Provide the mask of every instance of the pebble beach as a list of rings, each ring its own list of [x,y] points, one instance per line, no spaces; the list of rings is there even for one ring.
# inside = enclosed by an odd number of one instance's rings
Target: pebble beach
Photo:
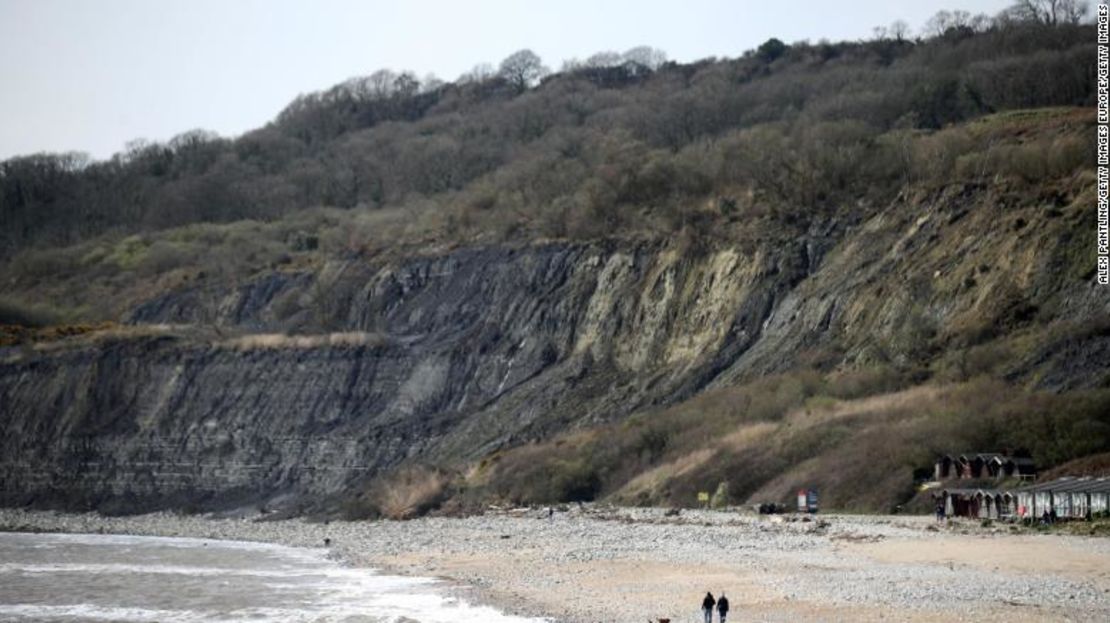
[[[494,509],[482,515],[460,518],[425,518],[408,521],[260,521],[258,517],[221,518],[163,513],[124,517],[14,510],[0,510],[0,530],[175,536],[256,541],[317,548],[327,539],[334,556],[346,563],[404,575],[441,577],[446,590],[512,614],[576,623],[620,621],[699,621],[698,604],[706,591],[727,594],[732,605],[731,621],[931,621],[936,619],[990,621],[1110,621],[1110,539],[1033,533],[1001,524],[985,527],[968,520],[938,525],[929,517],[829,515],[759,516],[744,510],[709,511],[620,508],[590,505],[560,509],[549,518],[547,509]]]

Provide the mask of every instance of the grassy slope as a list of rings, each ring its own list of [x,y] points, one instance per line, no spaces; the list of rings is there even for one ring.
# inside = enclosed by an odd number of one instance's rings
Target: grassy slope
[[[935,456],[943,452],[1024,447],[1043,461],[1055,462],[1105,449],[1110,431],[1110,389],[1054,394],[1021,391],[1003,382],[984,378],[956,384],[923,384],[858,398],[834,397],[860,382],[861,374],[851,378],[800,372],[742,386],[712,391],[665,411],[641,415],[616,425],[566,435],[545,443],[512,449],[487,459],[467,475],[464,488],[519,503],[552,502],[597,494],[622,504],[695,505],[698,491],[716,492],[726,482],[728,503],[788,502],[799,487],[817,487],[827,507],[855,511],[887,511],[914,500],[915,471],[927,475]]]

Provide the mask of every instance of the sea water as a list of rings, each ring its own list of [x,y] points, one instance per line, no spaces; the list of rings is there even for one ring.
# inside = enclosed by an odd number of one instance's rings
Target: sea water
[[[539,620],[510,616],[451,597],[436,580],[385,575],[367,569],[346,567],[328,558],[327,550],[286,547],[268,544],[200,539],[97,535],[0,533],[0,621],[131,621],[154,622],[237,621],[267,622],[516,623]]]

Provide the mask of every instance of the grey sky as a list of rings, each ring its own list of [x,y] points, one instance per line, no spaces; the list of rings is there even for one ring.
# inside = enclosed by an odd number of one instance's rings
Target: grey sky
[[[354,75],[365,75],[379,68],[406,69],[451,80],[480,61],[495,64],[517,48],[530,47],[555,69],[568,57],[583,58],[603,49],[623,50],[643,43],[663,49],[673,60],[688,61],[709,56],[736,56],[773,36],[785,41],[868,38],[874,26],[903,18],[916,31],[940,8],[994,14],[1009,4],[1009,0],[826,1],[668,0],[563,0],[556,2],[517,0],[464,1],[460,0],[269,0],[0,0],[0,158],[40,151],[85,151],[98,158],[108,157],[134,137],[163,140],[188,129],[203,128],[231,136],[266,123],[298,93],[322,89]]]

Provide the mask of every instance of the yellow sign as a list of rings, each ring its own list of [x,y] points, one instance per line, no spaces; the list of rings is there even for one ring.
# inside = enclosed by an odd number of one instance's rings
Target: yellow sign
[[[708,492],[699,492],[697,498],[699,502],[708,502],[710,498],[710,496]]]

